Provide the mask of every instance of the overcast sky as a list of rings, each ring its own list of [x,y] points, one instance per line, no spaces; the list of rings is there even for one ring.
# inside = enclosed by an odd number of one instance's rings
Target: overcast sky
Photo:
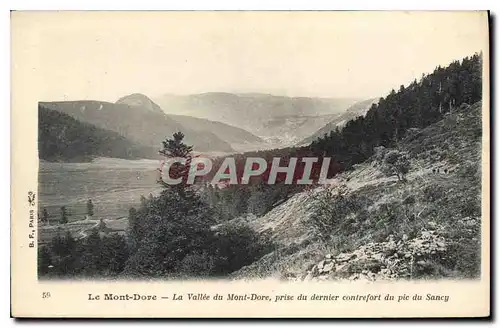
[[[17,55],[24,56],[37,84],[40,101],[91,99],[115,102],[121,96],[137,92],[153,97],[166,93],[187,94],[216,91],[229,92],[260,92],[292,96],[348,97],[363,98],[385,96],[390,90],[432,71],[438,65],[446,65],[450,62],[486,49],[486,16],[476,13],[387,13],[312,12],[300,13],[277,12],[273,13],[212,12],[170,13],[152,12],[132,13],[18,13],[13,15],[13,64]]]

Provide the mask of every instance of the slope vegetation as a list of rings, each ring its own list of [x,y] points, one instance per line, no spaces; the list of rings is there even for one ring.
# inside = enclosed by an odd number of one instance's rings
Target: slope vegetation
[[[471,106],[464,105],[447,113],[443,119],[406,137],[399,145],[400,149],[409,152],[411,164],[406,183],[382,174],[376,162],[371,159],[336,177],[333,184],[325,188],[319,187],[299,193],[261,217],[245,219],[253,228],[268,235],[279,247],[256,262],[239,270],[233,277],[248,279],[270,277],[299,280],[360,279],[372,280],[389,279],[446,278],[476,278],[480,275],[481,227],[481,101]],[[326,229],[315,224],[320,216],[327,216],[333,224]]]
[[[299,142],[299,145],[309,144],[315,140],[322,137],[326,134],[328,134],[332,131],[343,126],[346,122],[359,116],[364,116],[369,109],[373,105],[371,104],[377,103],[377,99],[373,98],[374,99],[370,99],[358,102],[352,105],[343,113],[341,113],[332,118],[329,122],[318,130],[308,137]]]
[[[262,139],[245,130],[227,124],[189,116],[169,114],[165,116],[172,122],[175,122],[187,131],[193,131],[208,135],[214,135],[225,142],[229,143],[232,147],[234,145],[237,147],[241,145],[244,146],[250,144],[261,144],[265,142]],[[164,115],[166,114],[159,106],[148,97],[142,94],[136,93],[121,98],[115,103],[120,104],[125,104],[129,106],[138,108],[140,110],[146,110]]]
[[[147,158],[154,158],[156,153],[155,149],[139,145],[129,140],[115,132],[99,128],[93,125],[77,121],[68,115],[39,106],[39,124],[38,135],[39,155],[40,159],[51,161],[88,161],[95,157],[113,157],[126,159]]]
[[[64,113],[82,122],[89,123],[101,128],[113,131],[133,141],[146,146],[153,147],[160,147],[162,141],[169,137],[174,133],[180,131],[186,135],[186,141],[191,144],[195,145],[195,151],[211,152],[209,151],[231,152],[233,150],[229,144],[219,138],[213,133],[201,131],[196,131],[189,129],[155,109],[138,105],[138,101],[135,96],[132,100],[121,99],[120,102],[115,104],[106,102],[96,101],[81,101],[49,102],[41,103],[44,107]]]
[[[264,140],[257,136],[243,129],[239,128],[223,123],[189,116],[168,114],[167,116],[188,128],[197,131],[202,131],[215,134],[221,139],[232,145],[236,145],[255,144],[264,143]]]

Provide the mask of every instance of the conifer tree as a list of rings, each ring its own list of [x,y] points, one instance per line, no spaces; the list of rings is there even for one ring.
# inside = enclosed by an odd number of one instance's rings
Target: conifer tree
[[[90,198],[87,202],[87,215],[91,217],[94,215],[94,206],[91,199]]]
[[[49,214],[46,208],[43,208],[42,215],[42,222],[45,224],[49,224]]]
[[[65,224],[68,223],[68,220],[66,206],[61,206],[60,210],[61,212],[60,222],[61,224]]]
[[[45,275],[50,272],[49,271],[49,266],[52,265],[52,261],[49,249],[47,247],[43,246],[38,249],[38,275],[41,276]]]
[[[102,218],[101,218],[99,223],[97,227],[98,231],[105,231],[106,227],[107,228],[106,224]]]
[[[89,275],[94,275],[98,274],[103,268],[102,255],[101,257],[102,247],[102,242],[99,233],[98,229],[93,229],[90,235],[85,239],[83,247],[83,253],[81,256],[82,266],[84,274]]]
[[[158,182],[166,188],[173,188],[181,197],[185,197],[187,186],[186,181],[189,170],[193,147],[186,145],[183,141],[185,135],[181,132],[174,133],[172,138],[168,138],[162,142],[163,146],[159,153],[167,158],[167,161],[176,158],[181,158],[185,159],[185,163],[181,163],[177,162],[172,164],[167,172],[162,172],[164,176],[168,174],[172,180],[181,179],[181,182],[177,184],[168,184],[161,177]]]
[[[118,274],[122,272],[124,268],[129,255],[127,243],[124,237],[118,234],[112,234],[107,236],[102,239],[101,259],[102,263],[102,268],[105,272],[103,273],[106,275],[114,275]]]

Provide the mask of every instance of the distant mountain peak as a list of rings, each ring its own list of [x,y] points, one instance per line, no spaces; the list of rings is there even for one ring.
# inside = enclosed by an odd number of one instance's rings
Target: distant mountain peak
[[[121,98],[116,101],[116,104],[125,104],[132,107],[140,107],[150,111],[164,114],[164,111],[153,101],[147,96],[143,94],[139,93],[134,93],[127,96]]]
[[[160,147],[163,141],[174,133],[181,131],[186,135],[186,142],[195,146],[195,151],[204,152],[233,152],[231,145],[215,135],[208,133],[204,130],[194,130],[186,127],[168,116],[153,102],[149,103],[147,97],[139,94],[135,94],[120,99],[117,103],[89,101],[43,102],[39,104],[45,107],[66,114],[79,121],[94,125],[99,128],[113,131],[137,144],[155,148]]]
[[[279,145],[287,145],[292,144],[310,135],[334,118],[327,120],[327,116],[336,115],[342,113],[356,101],[348,98],[320,98],[280,96],[262,93],[243,93],[209,92],[198,94],[179,96],[164,95],[154,99],[161,108],[169,115],[173,114],[194,117],[224,123],[247,131],[266,140],[281,140]]]

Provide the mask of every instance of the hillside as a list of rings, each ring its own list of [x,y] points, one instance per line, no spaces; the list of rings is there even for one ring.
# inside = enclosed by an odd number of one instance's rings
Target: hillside
[[[122,99],[116,104],[98,101],[76,101],[54,102],[45,102],[41,103],[44,107],[64,113],[82,122],[89,123],[101,128],[114,131],[132,141],[150,147],[160,148],[161,144],[167,137],[171,137],[173,133],[180,131],[186,135],[186,141],[194,146],[196,151],[207,152],[215,151],[220,152],[229,152],[233,151],[230,145],[212,133],[203,131],[196,131],[185,127],[178,122],[170,118],[163,113],[156,110],[154,106],[150,108],[139,105],[135,96],[131,98]]]
[[[168,114],[168,117],[178,122],[187,128],[197,131],[202,131],[215,134],[221,139],[230,144],[235,150],[237,146],[244,147],[249,144],[261,144],[265,142],[263,139],[243,129],[239,128],[223,123],[189,116]]]
[[[187,115],[225,123],[242,128],[261,137],[282,136],[283,131],[291,135],[302,132],[294,130],[295,124],[291,123],[287,129],[287,117],[292,121],[297,117],[306,117],[337,114],[342,112],[357,100],[356,99],[342,98],[336,98],[330,99],[324,98],[288,97],[254,93],[248,94],[239,94],[212,92],[208,93],[182,96],[174,95],[164,95],[153,99],[167,114]],[[314,130],[305,135],[298,135],[299,138],[303,138],[314,131]],[[302,125],[307,126],[310,122]]]
[[[377,99],[373,98],[358,102],[352,105],[344,112],[335,116],[325,125],[308,137],[300,141],[297,145],[305,145],[310,143],[318,138],[322,137],[326,134],[330,134],[330,131],[334,130],[338,127],[342,127],[346,122],[359,116],[364,116],[370,108],[372,104],[377,103]]]
[[[154,148],[150,148],[136,144],[115,132],[99,128],[93,125],[81,122],[74,119],[68,115],[48,109],[39,104],[39,121],[38,138],[39,158],[43,160],[52,161],[89,161],[96,157],[113,157],[126,159],[147,158],[155,158],[157,152]]]
[[[142,94],[138,93],[135,93],[130,95],[121,98],[116,101],[116,104],[123,104],[134,107],[138,107],[144,109],[146,109],[150,111],[162,114],[163,112],[161,108],[149,98],[146,96]]]
[[[132,107],[136,107],[141,110],[147,110],[165,115],[170,119],[178,123],[186,129],[193,131],[214,135],[225,142],[229,143],[231,146],[244,147],[249,144],[256,145],[260,145],[264,143],[264,140],[242,129],[227,124],[189,116],[179,115],[166,115],[160,107],[148,97],[142,94],[137,93],[120,98],[116,103],[119,104],[125,104]]]
[[[303,116],[295,115],[274,117],[263,123],[262,130],[260,134],[264,136],[267,141],[271,143],[276,147],[285,147],[292,146],[303,139],[304,137],[310,135],[342,114],[326,114],[328,115],[308,116]]]
[[[481,101],[471,106],[464,105],[451,111],[441,120],[421,130],[411,134],[400,143],[400,150],[408,151],[410,158],[410,169],[405,183],[383,174],[374,158],[355,166],[353,170],[339,174],[329,188],[320,187],[299,193],[261,217],[238,218],[247,222],[256,230],[269,236],[279,247],[252,264],[241,269],[232,276],[238,279],[250,279],[266,277],[299,280],[362,279],[370,281],[377,280],[432,278],[477,278],[479,274],[480,258],[481,198]],[[313,223],[326,216],[332,224],[326,230]]]

